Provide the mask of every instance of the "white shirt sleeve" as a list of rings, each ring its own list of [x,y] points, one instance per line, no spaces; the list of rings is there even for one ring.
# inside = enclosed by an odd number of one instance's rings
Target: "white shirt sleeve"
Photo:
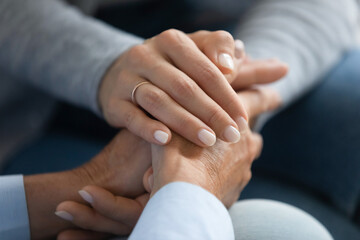
[[[234,232],[230,216],[226,208],[214,195],[200,187],[189,183],[181,182],[175,182],[167,185],[160,189],[149,201],[142,214],[129,239],[132,240],[140,240],[154,239],[158,240],[167,239],[178,240],[182,239],[187,240],[193,239],[200,240],[230,240],[234,239]]]
[[[0,239],[3,240],[16,240],[14,239],[25,240],[30,239],[30,233],[26,199],[24,186],[23,179],[23,175],[11,175],[9,176],[0,176]]]

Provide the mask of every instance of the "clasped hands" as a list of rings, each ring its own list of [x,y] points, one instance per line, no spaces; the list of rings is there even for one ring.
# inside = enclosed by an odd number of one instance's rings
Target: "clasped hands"
[[[281,101],[279,96],[273,90],[266,88],[252,88],[256,84],[272,83],[284,76],[287,71],[286,65],[276,60],[251,60],[246,57],[239,42],[234,41],[230,34],[222,31],[216,32],[202,31],[187,35],[175,30],[169,30],[132,48],[121,56],[109,70],[102,82],[99,92],[99,101],[105,118],[110,125],[117,127],[125,127],[129,130],[123,130],[90,162],[65,174],[75,175],[82,181],[66,191],[73,191],[77,186],[82,199],[71,194],[59,199],[56,214],[71,223],[62,222],[56,231],[63,231],[58,235],[58,239],[105,239],[112,235],[125,235],[130,233],[150,197],[163,186],[172,182],[181,181],[199,185],[213,194],[229,208],[238,199],[241,191],[251,178],[251,162],[261,153],[262,139],[258,134],[252,133],[247,124],[260,114],[278,107]],[[131,89],[141,81],[151,81],[137,90],[136,101],[141,108],[131,102]],[[143,110],[152,115],[154,119],[145,114]],[[75,225],[81,229],[73,229]]]

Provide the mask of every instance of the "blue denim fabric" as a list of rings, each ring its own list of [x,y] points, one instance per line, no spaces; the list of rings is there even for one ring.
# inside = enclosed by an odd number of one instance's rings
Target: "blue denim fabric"
[[[262,157],[254,163],[254,178],[243,193],[241,198],[266,198],[278,200],[300,207],[314,216],[324,224],[336,239],[360,239],[360,228],[354,224],[355,212],[359,204],[360,182],[360,76],[360,50],[354,50],[345,56],[343,60],[325,79],[323,84],[290,108],[277,116],[266,125],[263,131],[265,144]],[[78,130],[78,125],[74,127],[70,125],[68,131],[56,129],[40,140],[22,151],[9,162],[3,174],[10,174],[21,173],[28,174],[69,169],[77,166],[87,161],[101,149],[107,141],[89,137],[85,134],[71,134]],[[88,116],[85,120],[79,122],[90,122]]]
[[[242,198],[268,198],[283,201],[299,207],[318,218],[330,231],[336,239],[360,239],[360,222],[355,227],[355,219],[359,219],[360,180],[360,63],[360,49],[349,52],[339,65],[334,68],[321,85],[287,110],[277,116],[266,125],[262,132],[264,139],[264,148],[261,158],[256,161],[253,168],[254,176],[252,181],[242,194]]]

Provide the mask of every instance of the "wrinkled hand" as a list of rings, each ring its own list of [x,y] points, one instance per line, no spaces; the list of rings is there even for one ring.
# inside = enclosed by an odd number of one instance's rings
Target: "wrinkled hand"
[[[152,145],[152,167],[147,170],[142,180],[146,190],[153,195],[163,186],[171,182],[182,181],[193,183],[203,187],[215,195],[229,208],[238,198],[240,193],[251,178],[251,173],[250,169],[253,159],[260,155],[262,140],[258,134],[251,133],[248,127],[239,142],[234,144],[229,144],[219,140],[214,146],[207,148],[201,148],[175,134],[171,142],[165,146]],[[88,186],[83,189],[91,196],[90,207],[74,202],[65,202],[60,204],[57,210],[65,210],[74,216],[74,224],[84,229],[96,231],[96,233],[83,230],[68,230],[63,232],[58,236],[58,240],[87,239],[106,239],[108,233],[121,235],[130,232],[137,220],[148,198],[144,195],[134,199],[127,199],[121,196],[116,196],[108,190],[94,186]],[[279,96],[271,90],[250,90],[239,94],[249,111],[250,118],[269,110],[276,108],[281,102]]]
[[[93,180],[93,184],[99,186],[106,188],[116,194],[127,197],[136,197],[145,192],[142,182],[142,178],[145,172],[151,165],[151,155],[150,144],[144,140],[134,135],[125,129],[118,133],[106,147],[88,163],[80,167],[79,170],[84,172]]]

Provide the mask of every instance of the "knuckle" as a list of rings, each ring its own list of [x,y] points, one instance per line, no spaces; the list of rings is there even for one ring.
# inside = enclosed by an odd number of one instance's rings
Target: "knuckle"
[[[222,78],[218,72],[211,66],[204,65],[200,65],[199,68],[199,72],[201,73],[202,79],[209,82],[210,83],[214,83],[221,80]],[[206,83],[205,81],[204,85]]]
[[[208,117],[208,122],[206,122],[212,126],[218,123],[223,121],[224,117],[223,112],[223,110],[219,108],[213,108],[210,112],[209,119]]]
[[[88,219],[83,219],[79,225],[81,225],[82,228],[90,230],[90,229],[94,229],[95,226],[93,222]]]
[[[196,125],[195,121],[193,119],[190,115],[187,115],[177,120],[178,121],[177,123],[177,127],[182,130],[188,129],[192,129],[192,127]]]
[[[136,117],[136,111],[134,110],[130,110],[126,112],[125,111],[124,118],[124,124],[127,128],[132,129],[133,124]]]
[[[205,36],[210,33],[209,31],[205,30],[198,30],[200,31],[195,31],[197,32],[193,33],[201,36]]]
[[[231,109],[238,114],[240,113],[241,109],[243,109],[244,108],[240,101],[240,100],[236,95],[234,96],[229,96],[227,101],[226,102],[226,106],[231,106]],[[231,113],[230,114],[231,116]]]
[[[195,95],[196,91],[198,87],[196,83],[193,81],[181,78],[178,78],[172,82],[173,88],[176,94],[176,96],[183,98],[185,97],[188,98],[193,98]]]
[[[174,29],[171,29],[164,31],[161,33],[160,33],[158,38],[160,42],[165,43],[170,43],[172,44],[180,42],[183,37],[183,33],[181,31]]]
[[[143,62],[146,58],[147,59],[149,55],[147,46],[143,44],[139,44],[141,45],[137,45],[129,49],[127,53],[130,64],[136,65]]]
[[[163,102],[165,101],[166,95],[165,93],[159,90],[154,90],[152,91],[147,91],[144,93],[143,100],[145,105],[150,109],[156,109],[162,106]]]
[[[233,43],[234,41],[233,37],[229,32],[221,30],[214,32],[213,34],[215,38],[219,39],[219,41],[229,43]]]

